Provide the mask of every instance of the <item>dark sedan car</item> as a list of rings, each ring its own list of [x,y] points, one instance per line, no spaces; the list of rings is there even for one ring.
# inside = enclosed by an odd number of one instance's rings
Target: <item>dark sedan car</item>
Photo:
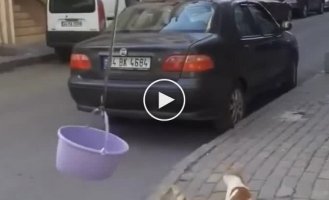
[[[280,24],[286,21],[291,21],[292,19],[293,14],[293,10],[290,4],[287,3],[279,0],[259,0],[259,1],[272,15]]]
[[[303,18],[307,17],[310,11],[314,11],[318,13],[319,14],[323,14],[326,6],[326,4],[325,0],[281,0],[284,2],[288,3],[293,9],[297,15]]]
[[[108,100],[105,105],[111,116],[136,117],[146,115],[143,105],[143,94],[148,85],[155,80],[164,78],[175,81],[184,89],[186,96],[186,106],[179,118],[194,120],[213,120],[218,127],[225,127],[232,126],[244,117],[246,102],[255,94],[279,86],[292,89],[296,84],[298,56],[297,42],[292,33],[288,32],[289,26],[280,27],[266,9],[258,1],[222,1],[197,0],[188,2],[174,1],[163,3],[144,3],[127,8],[120,14],[114,51],[114,59],[109,72],[109,80],[106,84],[108,88]],[[81,43],[76,46],[71,57],[71,75],[69,81],[69,89],[80,110],[89,111],[98,106],[104,83],[104,70],[107,58],[108,45],[110,38],[108,32],[104,34]],[[170,96],[180,95],[180,91],[168,84],[160,84],[157,88]],[[155,111],[158,116],[172,116],[176,114],[174,107],[169,107],[164,111],[160,109]],[[120,49],[126,50],[120,55]]]

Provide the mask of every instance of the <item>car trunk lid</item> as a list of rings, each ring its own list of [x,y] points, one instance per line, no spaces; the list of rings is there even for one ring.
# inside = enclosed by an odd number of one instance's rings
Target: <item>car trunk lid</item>
[[[201,40],[210,36],[212,34],[206,33],[147,33],[121,33],[117,34],[113,55],[114,59],[113,65],[117,67],[109,69],[109,78],[112,79],[137,80],[155,80],[161,78],[167,78],[177,80],[180,76],[182,72],[164,72],[162,69],[162,65],[165,59],[172,55],[178,54],[181,55],[187,55],[192,45]],[[105,34],[81,43],[78,48],[88,55],[92,63],[92,70],[87,73],[82,74],[87,77],[91,77],[100,79],[104,77],[104,70],[108,56],[108,49],[110,38],[109,34]]]

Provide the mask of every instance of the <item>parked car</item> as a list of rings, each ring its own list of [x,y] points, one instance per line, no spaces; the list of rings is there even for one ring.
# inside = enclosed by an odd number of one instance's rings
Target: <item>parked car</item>
[[[119,17],[112,67],[109,69],[108,94],[109,99],[105,104],[111,116],[133,117],[146,115],[143,106],[143,92],[151,82],[160,78],[167,78],[175,81],[184,89],[186,96],[186,106],[179,119],[202,120],[213,120],[218,127],[231,127],[245,116],[245,107],[252,96],[275,87],[292,88],[296,86],[297,78],[298,50],[296,38],[289,31],[291,23],[287,22],[280,26],[269,13],[258,1],[248,0],[223,0],[214,2],[205,0],[198,0],[188,2],[174,1],[159,3],[143,3],[129,7],[122,12]],[[79,110],[90,111],[100,105],[100,97],[104,83],[104,70],[108,54],[109,33],[104,33],[99,36],[77,44],[73,51],[70,64],[71,72],[68,84],[70,92]],[[181,93],[170,85],[159,85],[158,89],[173,96]],[[156,111],[160,116],[173,116],[174,110]],[[121,49],[125,50],[126,56],[119,55]]]
[[[292,7],[294,12],[299,16],[303,18],[307,17],[310,11],[314,11],[318,13],[319,14],[323,14],[325,9],[325,0],[282,0],[287,3]]]
[[[69,58],[73,45],[79,42],[97,35],[104,30],[109,22],[113,19],[114,14],[115,0],[47,0],[47,28],[46,37],[47,45],[54,48],[57,55],[65,61]],[[136,0],[119,0],[119,10],[120,12],[127,6],[133,5],[139,1]]]
[[[290,21],[292,20],[293,12],[292,7],[288,3],[278,0],[259,0],[261,4],[265,7],[280,24],[286,21]]]

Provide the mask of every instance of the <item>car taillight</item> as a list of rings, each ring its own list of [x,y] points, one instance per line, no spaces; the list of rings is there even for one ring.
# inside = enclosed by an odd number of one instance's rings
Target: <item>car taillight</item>
[[[102,1],[103,0],[97,0],[98,14],[98,16],[99,28],[101,32],[106,26],[106,22],[105,15],[104,5]]]
[[[174,55],[169,57],[164,61],[164,62],[162,67],[164,71],[169,72],[201,72],[209,70],[215,67],[212,59],[208,56],[204,55],[186,55],[188,56],[182,55]]]
[[[91,69],[91,63],[88,57],[89,56],[87,56],[83,54],[72,54],[70,60],[70,68],[76,70],[87,70]]]

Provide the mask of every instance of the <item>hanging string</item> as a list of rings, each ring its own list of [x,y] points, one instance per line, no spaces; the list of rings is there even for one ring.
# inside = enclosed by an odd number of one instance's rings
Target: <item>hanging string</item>
[[[105,135],[104,145],[101,151],[102,154],[106,154],[106,143],[107,145],[109,140],[110,134],[110,127],[108,114],[106,111],[106,104],[108,96],[108,89],[107,85],[109,78],[109,72],[112,65],[114,46],[114,45],[116,34],[116,30],[118,19],[117,21],[118,16],[118,12],[119,0],[116,0],[115,6],[114,17],[111,33],[110,31],[110,42],[108,52],[108,59],[105,67],[104,76],[104,88],[103,93],[100,98],[100,107],[99,109],[104,120],[106,134]]]
[[[118,19],[117,21],[118,15],[118,8],[119,0],[116,0],[115,7],[113,24],[112,29],[110,33],[110,43],[108,51],[109,55],[108,54],[108,59],[107,64],[105,69],[104,82],[104,89],[103,94],[101,97],[101,106],[104,110],[105,108],[108,94],[108,89],[107,84],[109,77],[109,72],[112,65],[113,55],[115,38],[116,36],[116,30]]]

